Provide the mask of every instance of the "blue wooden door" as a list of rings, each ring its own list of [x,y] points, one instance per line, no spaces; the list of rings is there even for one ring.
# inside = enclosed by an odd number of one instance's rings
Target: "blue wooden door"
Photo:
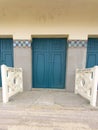
[[[87,68],[94,67],[96,65],[98,65],[98,38],[90,38],[88,39],[87,52],[87,61],[86,66]]]
[[[13,66],[13,40],[10,38],[3,38],[5,39],[1,38],[0,41],[0,86],[2,86],[1,83],[1,65],[4,64],[11,67]]]
[[[33,87],[36,88],[65,88],[65,83],[66,59],[67,41],[67,39],[61,38],[35,38],[37,39],[33,39],[32,48],[33,60],[32,58],[33,64]]]

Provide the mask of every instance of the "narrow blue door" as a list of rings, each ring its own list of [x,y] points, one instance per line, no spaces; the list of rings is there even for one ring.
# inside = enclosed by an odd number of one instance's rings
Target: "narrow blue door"
[[[11,67],[13,66],[13,40],[10,38],[3,38],[5,39],[1,38],[0,41],[0,88],[2,86],[1,81],[1,65],[4,64]]]
[[[90,38],[88,39],[87,52],[87,61],[86,66],[87,68],[94,67],[96,65],[98,65],[98,38]]]
[[[33,57],[32,55],[33,67],[33,87],[36,88],[65,88],[65,83],[66,59],[67,41],[67,39],[61,38],[35,38],[37,39],[33,39],[32,47]]]

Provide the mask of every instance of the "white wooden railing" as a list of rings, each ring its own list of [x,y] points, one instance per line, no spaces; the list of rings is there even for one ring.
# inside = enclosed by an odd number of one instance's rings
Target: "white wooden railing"
[[[96,106],[97,96],[97,92],[98,78],[98,66],[96,66],[92,68],[82,69],[78,69],[76,70],[75,85],[75,93],[78,94],[79,94],[90,101],[90,104],[95,107]]]
[[[7,67],[6,65],[2,65],[1,68],[2,83],[2,93],[3,103],[7,103],[8,102],[10,97],[18,93],[19,92],[23,92],[23,77],[22,72],[23,74],[22,68],[17,68]]]

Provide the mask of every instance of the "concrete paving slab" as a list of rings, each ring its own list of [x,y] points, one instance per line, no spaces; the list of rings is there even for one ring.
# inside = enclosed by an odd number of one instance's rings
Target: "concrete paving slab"
[[[31,91],[20,93],[10,98],[10,102],[6,103],[8,104],[3,104],[0,96],[0,130],[32,130],[58,130],[98,130],[98,107],[94,108],[90,106],[89,102],[80,96],[73,93],[69,93],[64,90],[59,90],[37,89],[39,90],[33,89],[35,90]],[[0,95],[1,97],[1,93]]]
[[[32,105],[36,104],[51,105],[57,104],[60,105],[69,106],[67,105],[72,106],[78,106],[87,105],[88,103],[88,101],[82,98],[78,95],[76,95],[73,93],[66,93],[68,92],[57,90],[59,91],[55,90],[42,90],[42,89],[39,91],[35,90],[31,91],[27,91],[27,92],[20,93],[10,98],[10,102],[7,104],[17,104],[15,105],[23,104],[21,105],[25,104],[28,105],[32,104]]]
[[[87,125],[79,123],[62,123],[64,124],[59,124],[59,126],[55,124],[54,126],[48,127],[44,127],[30,126],[10,126],[9,125],[8,130],[91,130],[91,128]]]

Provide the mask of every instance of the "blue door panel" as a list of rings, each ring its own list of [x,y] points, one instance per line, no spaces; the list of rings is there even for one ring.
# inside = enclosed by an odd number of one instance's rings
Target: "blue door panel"
[[[34,70],[33,68],[34,73],[33,71],[34,74],[33,79],[34,86],[36,86],[38,88],[43,88],[41,87],[45,88],[43,87],[48,87],[47,84],[47,77],[48,79],[47,74],[47,58],[45,54],[41,53],[35,53],[34,56],[34,62],[33,66]]]
[[[44,55],[38,55],[37,58],[36,71],[38,72],[36,72],[38,81],[41,85],[44,81],[45,69],[45,59]]]
[[[87,68],[94,67],[96,65],[98,65],[98,38],[90,38],[88,39],[87,52],[87,61],[86,66]]]
[[[87,61],[88,59],[87,66],[92,67],[96,65],[97,63],[96,58],[97,60],[96,54],[88,54],[88,58]]]
[[[1,79],[1,65],[4,64],[11,67],[13,66],[13,40],[10,38],[3,38],[5,39],[1,38],[0,41],[0,86],[2,86]]]
[[[37,39],[33,39],[32,46],[32,50],[33,54],[32,58],[33,64],[33,87],[36,88],[65,88],[65,79],[66,57],[66,53],[65,53],[67,49],[67,40],[62,38],[35,38]]]
[[[6,64],[8,66],[13,66],[13,57],[11,53],[9,52],[4,52],[2,55],[2,64]]]
[[[60,52],[61,53],[55,53],[55,51],[53,55],[52,53],[52,61],[53,61],[50,65],[51,69],[50,70],[50,75],[49,86],[53,87],[54,88],[60,88],[58,87],[63,88],[65,87],[65,61],[64,63],[65,60],[64,59],[65,55],[64,54]]]

